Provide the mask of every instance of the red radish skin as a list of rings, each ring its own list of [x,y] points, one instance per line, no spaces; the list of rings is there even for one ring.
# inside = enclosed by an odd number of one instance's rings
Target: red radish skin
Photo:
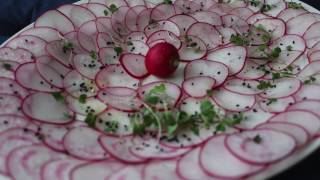
[[[145,60],[146,67],[149,73],[156,76],[164,78],[169,76],[173,73],[175,72],[179,65],[179,61],[180,61],[178,50],[172,45],[168,43],[159,43],[152,47],[149,51],[146,56],[146,62]]]

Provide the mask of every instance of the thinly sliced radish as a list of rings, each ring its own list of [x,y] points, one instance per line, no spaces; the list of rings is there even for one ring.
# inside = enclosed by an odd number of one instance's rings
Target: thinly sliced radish
[[[88,79],[84,77],[79,73],[77,71],[73,70],[67,74],[64,80],[64,87],[67,92],[71,95],[75,97],[79,97],[84,94],[88,97],[91,97],[96,95],[98,90],[98,88],[94,82],[93,80]]]
[[[190,26],[188,30],[187,31],[187,35],[190,35],[195,36],[201,39],[206,45],[208,49],[209,50],[217,47],[222,44],[222,39],[220,34],[215,27],[209,24],[200,22],[197,22]]]
[[[231,135],[226,138],[226,145],[229,150],[238,158],[250,163],[255,164],[260,164],[262,165],[278,161],[286,157],[291,154],[294,150],[296,146],[295,139],[291,136],[287,134],[278,131],[265,129],[258,129],[260,130],[255,130],[242,132],[237,134]],[[258,136],[260,140],[257,144],[256,140]]]
[[[150,8],[144,10],[140,13],[139,14],[137,19],[137,23],[138,29],[139,31],[143,31],[147,25],[148,26],[150,23],[151,17],[151,13],[152,9]]]
[[[233,7],[228,3],[215,3],[215,4],[211,6],[208,10],[209,11],[211,11],[217,13],[222,16],[227,14],[235,7]],[[234,0],[233,2],[235,2]]]
[[[221,27],[217,27],[217,29],[221,35],[222,37],[222,41],[223,45],[229,44],[230,42],[231,36],[237,33],[236,32],[234,29],[227,27],[219,26]]]
[[[65,73],[60,73],[59,70],[65,71],[64,70],[68,68],[65,68],[64,65],[62,69],[61,66],[55,67],[53,68],[51,64],[47,64],[53,62],[48,62],[48,60],[50,60],[54,62],[52,63],[56,62],[55,60],[47,56],[43,56],[38,58],[37,57],[36,63],[35,63],[37,71],[38,71],[43,79],[50,84],[58,88],[63,88],[63,80]],[[57,70],[56,69],[60,67],[61,69]],[[52,64],[54,65],[58,64],[56,63],[57,64]],[[59,62],[58,65],[60,65]]]
[[[199,0],[195,3],[201,4],[200,5],[203,10],[207,10],[212,6],[217,3],[215,2],[217,1],[205,0]]]
[[[110,35],[106,33],[98,33],[96,36],[96,40],[95,40],[97,44],[97,46],[99,49],[111,47],[114,47],[114,43]]]
[[[158,21],[163,20],[165,20],[175,15],[176,14],[174,5],[168,4],[158,4],[157,6],[152,9],[151,14],[151,19]]]
[[[320,20],[320,15],[313,13],[305,13],[300,15],[299,15],[292,18],[286,23],[287,25],[287,33],[290,34],[295,34],[300,35],[302,36],[307,30],[310,26]]]
[[[66,97],[66,102],[69,108],[74,112],[81,115],[86,115],[89,113],[95,114],[99,114],[105,110],[106,108],[107,110],[107,105],[99,100],[95,98],[87,98],[85,103],[80,103],[78,98],[75,98],[71,96],[67,96],[69,97]]]
[[[261,170],[265,167],[261,165],[252,165],[245,162],[236,157],[232,154],[230,152],[227,148],[225,144],[225,140],[228,136],[222,135],[211,138],[201,149],[199,159],[201,168],[207,173],[214,177],[226,179],[239,179],[245,176],[252,174]],[[196,163],[198,162],[193,162]]]
[[[68,18],[63,14],[57,10],[49,10],[37,19],[34,25],[36,27],[50,27],[56,29],[63,34],[66,34],[75,30],[75,26],[74,25],[69,18]]]
[[[103,89],[109,87],[118,87],[137,88],[139,83],[139,80],[132,77],[126,72],[122,66],[118,65],[109,65],[98,73],[96,77],[96,83],[99,88]]]
[[[135,41],[139,41],[146,42],[147,40],[147,38],[144,32],[136,31],[137,32],[133,32],[128,35],[126,39],[126,42]]]
[[[309,136],[306,130],[302,127],[298,125],[292,123],[280,122],[268,122],[270,123],[261,124],[256,127],[256,129],[269,129],[278,131],[289,134],[290,135],[295,138],[296,141],[298,146],[302,146],[309,140]]]
[[[295,102],[294,98],[290,96],[289,97],[281,98],[276,99],[274,103],[272,100],[273,99],[263,99],[259,101],[259,104],[262,109],[267,112],[277,113],[282,112],[284,112],[289,106]]]
[[[301,56],[303,52],[301,51],[293,51],[283,50],[275,60],[270,63],[269,64],[271,68],[277,71],[279,71],[283,70],[289,66],[294,62]]]
[[[142,41],[128,41],[124,51],[130,53],[141,55],[146,55],[149,49],[149,45]]]
[[[215,50],[211,52],[207,55],[207,59],[214,61],[223,63],[228,66],[229,70],[229,75],[233,75],[241,71],[245,63],[246,58],[247,54],[246,48],[245,48],[241,46],[231,46],[227,47],[223,47],[219,49]]]
[[[194,60],[196,61],[192,61],[186,66],[185,71],[184,77],[187,79],[188,78],[200,76],[207,76],[211,77],[216,80],[216,86],[223,84],[227,77],[229,71],[227,66],[219,62],[210,61],[200,60]]]
[[[273,84],[276,86],[273,88],[271,88],[264,91],[261,95],[262,97],[267,98],[281,98],[290,96],[296,93],[301,87],[301,81],[295,78],[282,78],[274,81]]]
[[[312,76],[320,72],[320,61],[313,61],[315,62],[308,63],[308,65],[301,70],[298,75],[299,79],[304,80],[305,80],[311,76]]]
[[[237,31],[237,33],[241,34],[245,34],[249,32],[249,26],[247,22],[239,16],[235,15],[227,14],[229,15],[226,15],[222,16],[222,20],[225,27],[229,27],[232,28]]]
[[[265,2],[265,0],[261,0],[260,3],[256,4],[250,3],[250,1],[247,5],[247,8],[251,9],[254,13],[259,13]]]
[[[320,108],[319,110],[320,101],[314,100],[307,100],[303,101],[297,102],[288,107],[287,106],[287,110],[306,110],[311,112],[315,114],[319,117],[320,117]]]
[[[169,21],[171,21],[177,25],[180,30],[181,35],[182,34],[185,34],[191,25],[197,22],[198,21],[191,16],[183,14],[179,14],[174,16],[170,18],[169,17]]]
[[[6,60],[13,61],[18,63],[22,63],[31,62],[33,61],[33,56],[31,52],[25,49],[17,48],[19,49],[13,49],[8,47],[4,47],[0,49],[0,57],[2,60]]]
[[[78,54],[73,57],[73,63],[77,71],[81,74],[87,78],[92,79],[94,79],[96,75],[100,70],[102,66],[102,65],[97,59],[93,59],[89,54]]]
[[[207,47],[205,43],[199,38],[194,36],[189,35],[184,38],[191,42],[184,42],[179,50],[180,59],[183,61],[190,61],[203,58],[207,53]],[[196,45],[195,47],[191,47],[194,43]]]
[[[123,7],[119,7],[117,11],[113,13],[111,17],[112,29],[117,33],[120,35],[127,35],[131,32],[130,31],[126,26],[125,23],[125,17],[130,8],[126,6],[121,6]]]
[[[0,133],[1,133],[9,129],[18,128],[22,128],[27,127],[28,124],[30,124],[30,120],[25,117],[16,115],[0,115]]]
[[[70,178],[69,175],[72,169],[79,165],[84,164],[84,161],[81,161],[76,159],[70,158],[66,158],[68,159],[62,159],[53,161],[49,161],[42,166],[41,171],[41,179],[50,180],[65,180]]]
[[[30,35],[22,35],[13,39],[6,44],[6,47],[9,47],[14,49],[19,48],[25,49],[32,53],[34,56],[38,57],[44,55],[46,55],[45,47],[46,45],[46,41],[38,37]]]
[[[264,27],[264,31],[265,30],[272,33],[272,40],[279,39],[277,38],[283,37],[286,31],[286,26],[285,22],[279,19],[269,18],[264,18],[266,19],[261,19],[254,23],[253,26],[257,27],[260,26]]]
[[[7,164],[10,174],[16,179],[25,179],[40,180],[40,172],[42,167],[46,162],[54,160],[62,159],[64,155],[61,155],[41,145],[31,145],[27,146],[24,146],[16,149],[10,153],[7,160]],[[38,163],[33,163],[36,162]]]
[[[64,49],[63,48],[66,42],[59,40],[57,41],[53,41],[47,44],[45,48],[48,53],[48,54],[52,56],[62,64],[69,68],[72,67],[72,63],[71,61],[73,56],[72,51],[64,51]]]
[[[111,48],[103,48],[99,50],[99,55],[101,62],[105,65],[119,64],[120,63],[119,60],[119,56],[115,50],[116,49],[109,47]]]
[[[149,74],[147,69],[145,65],[145,57],[141,55],[131,54],[127,53],[129,54],[123,54],[120,59],[120,62],[128,74],[136,78],[143,78],[147,76]]]
[[[208,91],[211,90],[212,90],[216,83],[216,80],[210,77],[206,76],[201,76],[197,77],[194,77],[187,79],[184,81],[182,86],[185,93],[186,93],[190,96],[195,97],[202,97],[206,96]]]
[[[143,175],[143,179],[180,179],[176,172],[176,164],[177,160],[173,159],[174,160],[162,161],[158,161],[152,162],[146,165],[143,170],[142,175]]]
[[[298,73],[300,73],[302,70],[303,69],[309,64],[309,60],[307,56],[307,53],[305,53],[303,54],[290,65],[293,67],[292,73],[299,76]]]
[[[0,93],[3,94],[8,94],[17,96],[21,98],[22,98],[26,97],[29,93],[28,91],[19,85],[13,80],[8,78],[0,77]]]
[[[155,32],[148,37],[147,43],[151,48],[151,43],[152,43],[158,40],[164,40],[164,41],[173,45],[179,50],[182,44],[181,40],[176,35],[171,32],[161,30],[163,31],[159,31]]]
[[[130,7],[142,5],[146,5],[145,1],[143,0],[126,0],[126,2],[128,5]]]
[[[145,34],[149,37],[150,36],[155,32],[165,30],[163,31],[167,31],[171,32],[177,36],[180,36],[180,31],[178,25],[170,21],[157,21],[159,22],[152,23],[147,26],[144,30]]]
[[[107,11],[107,6],[105,4],[99,3],[85,3],[87,4],[82,4],[80,5],[86,8],[90,11],[97,17],[104,17],[106,16],[105,11],[106,9]]]
[[[28,89],[35,90],[35,91],[52,92],[59,91],[59,90],[48,83],[43,79],[38,71],[37,71],[35,63],[26,63],[22,65],[18,67],[18,68],[15,75],[17,83],[22,86]]]
[[[177,15],[178,14],[189,14],[200,11],[201,9],[201,5],[198,3],[193,1],[185,0],[178,0],[174,1],[174,7]]]
[[[252,25],[253,24],[259,20],[262,19],[268,18],[270,17],[266,15],[261,13],[257,13],[255,14],[254,14],[251,16],[246,20],[248,24]]]
[[[61,38],[60,32],[58,30],[51,27],[36,27],[28,29],[24,31],[19,35],[31,35],[36,36],[48,42],[56,40],[60,40]]]
[[[308,12],[304,9],[300,9],[288,8],[284,10],[276,17],[283,20],[286,22],[295,17],[305,13]]]
[[[81,48],[88,52],[93,52],[97,51],[97,49],[95,39],[95,35],[92,36],[84,33],[80,31],[78,31],[77,34],[77,42],[78,40],[80,47],[81,45]]]
[[[278,47],[282,49],[280,50],[286,50],[290,49],[290,51],[305,51],[306,47],[306,43],[304,39],[300,36],[296,35],[285,35],[276,40],[272,42],[271,48],[273,48]],[[291,48],[288,48],[289,47]]]
[[[310,62],[319,61],[320,59],[320,51],[312,51],[314,52],[310,53],[309,58]]]
[[[110,155],[118,160],[119,160],[126,163],[139,163],[144,162],[148,159],[138,157],[133,155],[129,150],[132,145],[133,147],[132,137],[122,137],[122,138],[110,136],[106,136],[102,135],[101,137],[100,135],[99,141],[102,146]]]
[[[215,102],[220,106],[230,111],[245,111],[250,110],[255,103],[255,96],[249,95],[243,95],[236,93],[234,93],[225,89],[218,89],[213,92],[213,96],[212,96]]]
[[[266,5],[267,4],[270,5],[272,7],[273,7],[270,11],[264,12],[265,14],[273,17],[277,17],[279,14],[280,13],[284,10],[285,10],[287,6],[285,1],[283,0],[264,0]]]
[[[308,47],[310,48],[314,46],[314,45],[320,41],[320,36],[316,33],[320,26],[320,22],[315,22],[317,23],[312,24],[307,30],[304,34],[303,37],[306,41]]]
[[[199,22],[207,23],[215,26],[219,26],[222,25],[222,21],[220,16],[216,13],[209,11],[198,11],[191,15],[194,18]]]
[[[235,8],[231,11],[228,13],[236,15],[242,18],[242,19],[246,19],[245,20],[252,16],[255,13],[252,10],[246,7],[238,7],[240,8]]]
[[[106,33],[113,37],[116,41],[118,41],[122,42],[122,39],[118,33],[113,30],[111,19],[108,17],[100,17],[96,19],[96,26],[99,33]]]
[[[295,100],[297,101],[308,100],[306,99],[311,100],[320,100],[320,94],[318,93],[320,89],[320,85],[316,85],[312,84],[310,85],[303,85],[299,91],[294,95]]]
[[[241,94],[248,95],[255,95],[261,93],[262,91],[257,88],[257,86],[259,83],[258,81],[254,80],[244,80],[236,78],[232,79],[230,79],[224,83],[224,88],[230,91]]]
[[[139,5],[135,6],[129,6],[131,7],[127,12],[125,16],[124,22],[125,20],[125,26],[131,31],[137,31],[139,30],[137,22],[138,17],[141,12],[147,9],[146,6],[142,5]]]
[[[118,180],[122,178],[123,180],[138,179],[142,179],[142,175],[141,170],[142,172],[142,166],[136,165],[138,166],[128,166],[112,174],[109,178],[109,180]]]
[[[64,14],[64,15],[68,17],[75,26],[77,28],[79,27],[86,22],[93,20],[96,18],[94,14],[88,9],[82,6],[78,5],[71,4],[67,4],[67,5],[60,6],[57,10]]]
[[[80,26],[78,31],[87,35],[92,36],[96,35],[98,32],[97,24],[95,20],[92,20],[84,23]]]
[[[82,53],[86,52],[80,45],[80,44],[77,37],[78,33],[78,31],[73,31],[69,33],[64,36],[65,40],[65,42],[69,42],[72,43],[73,47],[72,49],[74,53]]]
[[[70,174],[70,178],[73,180],[85,180],[92,179],[99,180],[103,180],[107,178],[113,174],[115,172],[125,167],[125,165],[116,161],[111,160],[109,161],[105,161],[89,162],[85,164],[77,166],[72,170]]]
[[[217,113],[224,115],[225,115],[225,110],[220,107],[210,98],[209,99],[203,98],[199,98],[187,97],[183,99],[182,99],[180,103],[179,104],[179,108],[180,110],[185,112],[190,115],[197,114],[195,113],[199,113],[202,111],[200,110],[201,102],[208,100],[213,104],[215,109]]]
[[[74,120],[73,119],[73,113],[67,110],[67,106],[62,102],[60,102],[56,101],[52,94],[44,93],[34,93],[25,98],[22,105],[22,109],[23,113],[29,117],[38,121],[47,123],[56,124],[64,124],[69,123]]]
[[[85,160],[102,160],[108,158],[108,155],[101,146],[98,141],[98,137],[100,136],[100,133],[90,128],[84,127],[78,127],[69,131],[64,137],[63,143],[65,148],[69,154],[75,157]]]
[[[265,73],[260,66],[260,65],[251,60],[246,60],[245,66],[243,68],[236,76],[241,79],[245,79],[252,80],[258,79],[264,76],[265,74]]]
[[[20,64],[16,62],[12,61],[0,61],[0,74],[1,72],[0,78],[5,78],[14,79],[15,77],[15,72],[17,68],[18,68]]]
[[[301,126],[305,128],[308,132],[308,133],[311,137],[315,135],[319,130],[320,126],[320,121],[318,117],[314,114],[306,110],[291,110],[277,115],[273,117],[268,121],[271,122],[286,122],[296,124]]]

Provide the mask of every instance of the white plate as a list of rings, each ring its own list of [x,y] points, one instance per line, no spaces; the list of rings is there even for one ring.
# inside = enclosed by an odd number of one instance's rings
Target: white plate
[[[261,172],[249,178],[251,180],[261,180],[269,178],[288,169],[296,164],[305,158],[320,147],[320,138],[317,138],[304,147],[287,158],[267,168]],[[302,4],[308,11],[318,13],[320,14],[320,11],[313,7],[307,4],[297,0],[292,0],[293,2],[297,2]],[[31,24],[13,36],[1,45],[0,47],[2,47],[8,42],[12,39],[19,35],[22,32],[32,27],[34,25],[32,24]],[[10,180],[10,178],[0,175],[0,180]],[[76,3],[74,4],[81,4],[86,3],[89,1],[87,0],[83,0]]]

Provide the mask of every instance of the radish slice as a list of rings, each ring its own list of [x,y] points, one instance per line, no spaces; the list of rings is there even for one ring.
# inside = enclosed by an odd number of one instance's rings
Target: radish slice
[[[261,13],[257,13],[255,14],[254,14],[251,16],[246,20],[248,24],[252,25],[253,24],[259,20],[262,19],[268,18],[270,17],[266,15]],[[261,4],[263,5],[262,2]]]
[[[145,57],[141,55],[129,54],[123,54],[120,59],[120,62],[128,74],[136,78],[143,78],[147,76],[148,76],[148,71],[145,65]]]
[[[231,46],[227,47],[224,47],[213,51],[208,54],[207,59],[223,63],[228,66],[229,70],[229,75],[233,75],[241,71],[245,63],[245,61],[247,54],[246,48],[239,46]]]
[[[126,6],[121,6],[123,7],[119,7],[117,11],[112,14],[111,19],[112,27],[113,31],[120,35],[124,35],[124,36],[129,34],[130,32],[126,26],[125,23],[125,17],[130,8]]]
[[[146,165],[143,170],[142,175],[143,173],[143,179],[180,179],[176,172],[176,161],[178,160],[170,160],[166,161],[158,161],[152,162]]]
[[[91,21],[86,22],[80,26],[78,31],[87,35],[91,36],[95,36],[98,32],[97,25],[95,20],[91,20]]]
[[[297,101],[308,100],[306,99],[311,100],[320,100],[320,94],[318,93],[320,89],[320,85],[316,85],[310,84],[312,85],[306,85],[302,86],[300,90],[294,95],[295,100]]]
[[[18,148],[11,152],[7,159],[7,164],[10,174],[16,179],[28,179],[39,180],[40,178],[40,172],[42,167],[46,162],[60,159],[65,157],[41,145],[31,145],[29,146],[25,146]],[[33,163],[36,162],[38,163]]]
[[[52,60],[53,62],[54,63],[56,61],[47,56],[43,56],[39,58],[37,58],[36,65],[37,70],[40,74],[43,79],[50,84],[58,88],[63,88],[63,80],[64,74],[60,74],[59,71],[56,70],[56,68],[62,67],[60,66],[52,68],[52,65],[45,63],[52,63],[52,62],[48,62],[48,60]],[[66,68],[63,67],[62,69],[58,69],[64,71]],[[54,65],[56,64],[52,64]]]
[[[252,80],[258,79],[264,76],[265,74],[265,73],[260,66],[260,65],[251,60],[246,60],[245,66],[243,68],[236,76],[241,79],[245,79]]]
[[[122,180],[137,179],[142,179],[142,173],[141,175],[142,167],[143,166],[128,166],[116,172],[109,177],[109,180],[118,180],[122,178],[125,178]]]
[[[144,32],[136,31],[138,32],[133,32],[127,36],[126,41],[126,42],[133,41],[139,41],[146,42],[147,40],[147,38]]]
[[[282,51],[283,50],[287,50],[289,45],[290,47],[290,51],[305,51],[306,47],[306,43],[304,39],[300,36],[296,35],[285,35],[274,41],[273,42],[271,46],[271,48],[280,47]]]
[[[267,18],[259,20],[252,25],[256,27],[260,26],[264,27],[264,29],[268,32],[272,32],[272,40],[279,39],[277,38],[283,37],[286,31],[286,26],[285,22],[279,19],[270,18]]]
[[[316,51],[312,52],[309,56],[309,58],[310,62],[319,61],[320,59],[320,51]]]
[[[105,179],[112,175],[115,172],[125,167],[125,165],[116,161],[115,161],[109,160],[111,161],[103,161],[93,162],[89,162],[85,164],[81,165],[78,166],[71,171],[70,178],[74,180],[86,180],[91,179],[100,180]]]
[[[68,153],[73,156],[84,160],[102,160],[108,158],[108,154],[103,150],[98,141],[98,136],[99,138],[100,133],[90,128],[84,127],[80,127],[70,130],[64,137],[63,144]]]
[[[80,5],[86,8],[90,11],[97,17],[104,17],[107,15],[103,12],[107,9],[107,6],[102,3],[85,3],[87,4],[82,4]]]
[[[52,94],[44,93],[35,93],[31,95],[30,95],[24,99],[22,106],[22,110],[25,115],[29,117],[38,121],[47,123],[56,124],[64,124],[69,123],[73,120],[72,113],[67,110],[67,106],[63,103],[59,102],[55,100]]]
[[[186,179],[213,179],[207,174],[206,174],[200,165],[199,159],[200,153],[200,147],[196,147],[198,148],[195,148],[182,157],[177,163],[177,173],[181,178]],[[192,171],[191,172],[190,167],[192,167]]]
[[[221,27],[217,27],[217,29],[221,35],[222,37],[222,41],[223,45],[229,44],[230,42],[231,36],[237,33],[236,32],[234,29],[226,27],[220,26]]]
[[[186,40],[191,42],[184,42],[179,50],[180,59],[183,61],[190,61],[203,58],[207,53],[207,47],[205,43],[200,39],[196,37],[192,36],[189,35],[189,36],[184,37],[188,39]],[[197,45],[194,47],[190,47],[194,42]]]
[[[273,84],[276,85],[274,86],[276,87],[265,90],[261,95],[263,98],[281,98],[290,96],[296,93],[301,87],[301,81],[295,78],[282,78],[280,79],[274,80]]]
[[[304,34],[303,37],[306,41],[308,47],[310,48],[314,46],[314,45],[320,41],[320,36],[316,33],[320,26],[320,22],[315,22],[317,23],[312,24],[307,30]]]
[[[123,138],[108,136],[100,136],[99,141],[102,146],[110,155],[118,160],[119,160],[126,163],[139,163],[144,162],[148,159],[138,157],[133,155],[129,150],[131,146],[133,146],[132,140],[131,142],[132,137],[123,137]]]
[[[143,11],[147,9],[144,5],[138,5],[136,6],[129,6],[131,7],[127,12],[125,16],[125,24],[127,28],[131,31],[138,31],[138,27],[137,23],[138,15]]]
[[[231,11],[228,13],[235,15],[236,15],[242,18],[243,19],[247,19],[253,15],[255,13],[252,10],[246,7],[238,7],[240,8],[235,8]]]
[[[103,89],[109,87],[120,87],[133,88],[137,88],[138,84],[139,84],[139,80],[132,77],[120,66],[118,65],[109,65],[98,73],[96,77],[96,83],[99,88]]]
[[[270,67],[275,70],[278,71],[284,70],[286,68],[299,58],[302,54],[304,52],[300,51],[292,51],[284,50],[286,51],[281,51],[278,58],[274,59],[275,60],[270,63]]]
[[[168,43],[172,44],[174,46],[178,49],[180,49],[182,43],[181,43],[180,39],[176,35],[171,32],[167,31],[159,31],[155,32],[148,37],[147,43],[151,48],[151,45],[149,45],[155,41],[159,40],[163,40]]]
[[[97,46],[99,49],[106,48],[106,47],[109,48],[114,47],[114,43],[110,35],[106,33],[98,33],[96,36],[96,40]]]
[[[208,49],[209,50],[215,48],[220,45],[222,44],[222,39],[220,34],[215,27],[209,24],[200,22],[196,22],[198,23],[194,23],[187,31],[187,35],[189,35],[197,37],[201,39],[206,45]]]
[[[219,89],[215,91],[214,90],[213,96],[212,96],[215,102],[220,106],[230,111],[246,111],[252,108],[252,107],[255,103],[255,96],[246,95],[242,95],[237,93],[234,93],[225,89]]]
[[[78,31],[77,36],[77,40],[79,43],[79,44],[85,51],[90,52],[94,51],[94,53],[97,49],[96,44],[94,36],[95,38],[95,36],[88,35],[80,31]]]
[[[57,10],[61,12],[67,16],[72,22],[75,26],[77,28],[81,26],[83,24],[96,18],[94,14],[88,9],[84,7],[77,5],[71,4],[67,4],[69,5],[64,5],[59,7]]]
[[[92,79],[94,79],[96,75],[100,70],[102,66],[102,65],[97,59],[93,59],[89,54],[78,54],[73,57],[73,63],[77,71],[81,74],[87,78]]]
[[[257,87],[259,83],[258,81],[252,80],[244,80],[235,78],[229,80],[224,83],[224,88],[232,92],[233,92],[245,95],[254,95],[258,94],[262,92],[262,90],[259,90]]]
[[[204,171],[210,175],[216,177],[230,179],[240,179],[245,176],[252,174],[261,170],[265,167],[261,165],[252,165],[245,162],[239,159],[232,154],[230,152],[227,148],[225,144],[225,140],[228,136],[222,135],[215,137],[211,139],[201,148],[200,155],[200,164]]]
[[[266,12],[264,12],[265,14],[273,17],[277,17],[278,14],[279,16],[279,12],[280,13],[284,10],[285,10],[287,6],[285,1],[283,0],[264,0],[266,5],[267,4],[269,5],[273,8],[272,9]]]
[[[201,11],[201,5],[193,1],[185,0],[177,0],[175,1],[174,2],[174,7],[176,11],[176,14],[190,14],[196,12]]]
[[[148,25],[145,29],[144,31],[146,35],[147,36],[149,37],[151,35],[155,32],[160,31],[167,31],[171,32],[177,36],[180,36],[180,31],[177,25],[174,23],[170,21],[159,21]]]
[[[42,166],[41,173],[41,179],[52,180],[63,180],[68,179],[70,175],[69,175],[72,169],[79,165],[84,164],[84,162],[76,159],[68,158],[66,159],[57,160],[53,161],[49,161]]]
[[[207,0],[199,0],[195,3],[201,4],[200,5],[203,10],[207,10],[212,6],[216,4],[216,2],[215,1]]]
[[[22,116],[12,115],[0,115],[0,133],[1,133],[8,130],[9,129],[17,128],[21,128],[25,127],[30,123],[29,119],[26,118]]]
[[[216,83],[216,80],[210,77],[206,76],[198,76],[200,77],[196,77],[190,78],[185,80],[182,86],[185,93],[186,93],[190,96],[195,97],[203,97],[207,95],[207,91],[213,89]]]
[[[248,33],[249,31],[249,26],[247,22],[243,19],[240,17],[236,15],[228,15],[230,14],[222,16],[222,19],[223,23],[225,26],[226,27],[232,28],[237,31],[237,33],[241,34]]]
[[[308,133],[311,137],[313,136],[319,131],[320,127],[320,121],[318,117],[312,113],[308,111],[304,110],[291,110],[293,111],[288,111],[277,115],[273,117],[268,121],[271,122],[286,122],[296,124],[301,126],[305,128],[308,132]]]
[[[216,80],[216,86],[218,86],[222,84],[226,80],[229,71],[227,66],[219,62],[210,61],[200,60],[195,60],[197,61],[192,61],[189,63],[188,64],[185,69],[185,75],[184,73],[185,79],[187,79],[193,77],[203,76],[207,76],[211,77]]]
[[[226,145],[229,150],[238,158],[247,162],[254,164],[260,164],[262,165],[278,161],[286,157],[291,154],[294,150],[296,146],[295,139],[291,136],[281,132],[272,130],[264,129],[248,131],[232,135],[226,138]],[[255,142],[255,137],[260,137],[261,141],[259,143]]]
[[[147,53],[149,49],[149,47],[145,42],[141,41],[131,41],[127,43],[125,51],[131,53],[135,54],[144,55],[144,57]]]
[[[48,83],[43,79],[38,71],[37,71],[35,63],[26,63],[18,67],[15,74],[17,83],[26,88],[29,89],[37,91],[48,92],[54,92],[59,90]]]
[[[52,78],[52,77],[45,75],[49,72],[46,72],[46,69],[50,69],[49,68],[57,74],[60,78],[64,78],[71,70],[52,57],[48,56],[41,56],[36,59],[36,65],[37,69],[43,78],[47,80],[46,81],[50,83],[50,78]],[[59,82],[58,80],[57,82]]]
[[[87,98],[85,103],[80,103],[78,99],[71,96],[68,96],[66,99],[67,104],[71,111],[76,112],[76,113],[84,116],[88,114],[88,113],[99,114],[105,110],[106,108],[107,110],[107,105],[99,100],[95,98]]]
[[[262,109],[267,112],[276,113],[284,112],[287,108],[288,107],[295,102],[294,98],[290,96],[289,97],[281,98],[276,99],[276,102],[272,102],[272,100],[264,99],[259,101],[259,104]]]
[[[220,16],[216,13],[209,11],[198,11],[193,14],[192,13],[192,17],[196,19],[199,22],[207,23],[215,26],[219,26],[222,25],[222,21]]]
[[[73,52],[76,53],[82,53],[86,52],[80,45],[80,44],[77,38],[78,32],[79,31],[75,31],[71,32],[65,35],[64,37],[67,39],[64,39],[68,42],[72,43],[73,45]]]
[[[0,61],[0,70],[1,76],[0,76],[1,78],[5,78],[14,79],[15,77],[15,72],[17,68],[18,68],[20,64],[16,62],[12,61]]]
[[[152,9],[150,8],[148,9],[146,9],[139,13],[137,20],[137,24],[138,28],[139,31],[143,31],[145,28],[145,27],[149,25],[151,18],[151,13]]]
[[[256,127],[256,129],[269,129],[278,131],[291,135],[296,140],[297,144],[297,146],[303,146],[308,140],[309,139],[307,131],[302,127],[298,125],[292,123],[278,122],[272,122],[268,123],[262,124]]]
[[[108,109],[108,110],[100,114],[99,113],[98,119],[96,122],[96,123],[95,127],[102,132],[112,135],[119,136],[124,136],[131,135],[133,132],[132,124],[130,116],[130,114],[114,109]],[[114,131],[110,132],[109,129],[112,128],[114,122],[118,123],[116,125],[118,128]]]
[[[320,20],[320,16],[319,14],[311,13],[305,13],[290,19],[287,23],[287,33],[290,34],[295,34],[300,35],[302,36],[307,30],[310,26]]]
[[[49,10],[37,19],[34,25],[36,27],[50,27],[56,29],[63,34],[66,34],[75,30],[74,24],[63,14],[57,10]]]
[[[183,14],[179,14],[174,16],[170,18],[169,17],[169,21],[171,21],[177,25],[179,29],[181,34],[185,34],[191,25],[197,22],[198,21],[191,16]]]
[[[227,14],[235,7],[230,6],[232,5],[228,3],[216,3],[213,5],[208,9],[209,11],[217,13],[222,16]],[[233,2],[235,2],[234,0]]]
[[[29,35],[36,36],[48,42],[54,41],[56,40],[60,40],[61,38],[60,32],[56,29],[49,27],[33,27],[35,28],[31,28],[22,32],[20,35]]]
[[[32,53],[25,49],[17,48],[19,49],[14,49],[7,47],[2,47],[4,48],[0,48],[0,57],[2,60],[6,60],[13,61],[18,63],[22,63],[31,62],[33,61],[33,57]]]
[[[315,62],[308,63],[308,65],[301,70],[298,75],[299,79],[303,80],[303,81],[308,79],[309,77],[314,75],[320,72],[320,61],[313,61]]]
[[[27,97],[26,96],[30,93],[25,89],[23,88],[19,85],[13,80],[8,78],[0,77],[0,93],[3,94],[8,94],[17,96],[21,98]]]
[[[46,55],[45,49],[46,43],[44,40],[38,37],[29,35],[22,35],[24,36],[19,36],[13,39],[6,44],[6,47],[9,47],[14,49],[19,48],[21,48],[27,50],[37,57],[44,55]]]
[[[56,41],[53,41],[47,44],[45,48],[49,55],[53,56],[59,62],[67,67],[71,68],[72,67],[72,63],[71,61],[73,54],[72,56],[72,51],[64,51],[63,49],[65,42],[60,40]]]
[[[209,100],[215,107],[215,109],[217,113],[225,115],[225,111],[214,102],[211,98],[207,99],[203,98],[198,98],[188,97],[186,98],[185,98],[180,102],[179,107],[180,110],[185,112],[189,114],[190,115],[192,115],[196,113],[200,113],[200,110],[201,102],[205,100]]]
[[[101,62],[105,65],[119,64],[119,56],[115,50],[113,49],[115,48],[103,48],[99,50],[99,55]]]
[[[151,14],[151,19],[155,20],[156,21],[164,20],[169,18],[175,15],[176,14],[174,5],[168,4],[160,4],[158,5],[152,9]]]
[[[286,22],[293,18],[302,14],[306,13],[308,12],[304,9],[300,9],[288,8],[284,10],[276,17],[283,20]]]
[[[320,118],[320,101],[314,100],[304,100],[306,101],[301,101],[294,104],[293,104],[286,109],[288,110],[306,110],[311,112],[315,114]]]
[[[146,5],[145,1],[143,0],[126,0],[125,2],[127,3],[129,7],[137,6],[142,5],[140,6],[145,5]]]

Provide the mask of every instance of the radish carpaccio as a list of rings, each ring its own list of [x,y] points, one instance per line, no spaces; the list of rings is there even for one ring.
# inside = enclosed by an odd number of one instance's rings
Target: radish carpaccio
[[[83,3],[63,5],[56,10],[51,10],[43,14],[34,24],[4,44],[0,49],[0,173],[16,180],[126,180],[176,179],[189,180],[244,179],[253,177],[304,148],[320,135],[320,53],[319,14],[309,12],[301,4],[282,0],[229,1],[225,0],[90,0]]]

